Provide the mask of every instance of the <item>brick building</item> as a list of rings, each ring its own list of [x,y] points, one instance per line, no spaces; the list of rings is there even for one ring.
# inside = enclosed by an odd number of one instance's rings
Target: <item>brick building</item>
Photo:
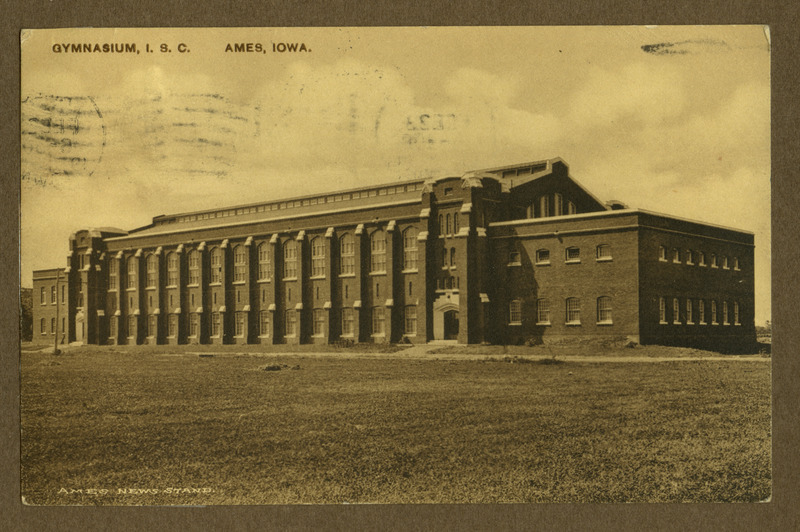
[[[150,225],[126,232],[109,228],[81,230],[71,235],[66,269],[34,271],[34,338],[53,340],[57,330],[63,341],[105,344],[270,343],[382,342],[451,340],[463,343],[549,342],[570,338],[627,338],[639,342],[730,349],[749,349],[755,341],[754,306],[753,234],[630,208],[618,202],[602,202],[573,179],[561,158],[470,172],[461,177],[411,181],[240,206],[155,217]]]

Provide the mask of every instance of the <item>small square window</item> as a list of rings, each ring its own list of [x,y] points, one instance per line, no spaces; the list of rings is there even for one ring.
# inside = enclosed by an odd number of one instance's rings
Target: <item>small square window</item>
[[[520,252],[517,251],[513,251],[509,253],[508,265],[511,266],[517,266],[521,264],[521,256]]]
[[[548,249],[541,249],[536,251],[536,264],[541,265],[550,264],[550,254]]]
[[[580,248],[576,247],[570,247],[566,249],[565,255],[565,259],[567,263],[575,263],[580,262]]]

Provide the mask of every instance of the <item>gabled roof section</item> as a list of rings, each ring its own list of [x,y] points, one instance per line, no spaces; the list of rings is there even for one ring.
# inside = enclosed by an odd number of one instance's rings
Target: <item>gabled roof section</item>
[[[563,172],[564,177],[572,182],[604,209],[610,208],[569,173],[569,166],[561,157],[554,158],[511,165],[484,169],[475,171],[477,173],[486,173],[496,175],[507,186],[510,191],[533,181],[549,176],[558,171]]]

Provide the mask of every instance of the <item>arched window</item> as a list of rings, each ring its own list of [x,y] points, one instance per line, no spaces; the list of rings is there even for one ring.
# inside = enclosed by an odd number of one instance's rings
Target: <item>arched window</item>
[[[247,255],[245,245],[237,245],[234,249],[234,282],[242,282],[246,281],[247,273]]]
[[[153,254],[147,255],[146,264],[147,273],[146,278],[146,286],[150,288],[155,287],[157,283],[157,257]]]
[[[522,305],[521,300],[512,300],[509,304],[509,324],[514,325],[520,325],[522,322]]]
[[[137,277],[136,273],[137,265],[137,260],[134,256],[127,258],[127,288],[136,288],[137,284]]]
[[[313,277],[325,277],[325,247],[323,238],[319,237],[315,237],[311,242],[312,268],[311,273]]]
[[[414,227],[408,227],[403,233],[403,270],[417,270],[417,252],[418,248],[417,239],[417,229]]]
[[[200,253],[196,250],[192,250],[188,256],[188,285],[199,285],[200,281]]]
[[[608,324],[612,323],[612,301],[611,297],[606,296],[602,296],[597,299],[597,323],[602,324]]]
[[[178,282],[178,258],[177,253],[173,252],[169,252],[167,256],[167,286],[177,286]]]
[[[355,257],[354,248],[354,239],[352,235],[347,233],[340,237],[340,274],[346,275],[350,274],[354,274]]]
[[[258,255],[259,265],[258,276],[259,280],[270,280],[271,276],[271,262],[270,243],[265,242],[258,245]]]
[[[567,203],[567,214],[570,215],[577,214],[577,211],[576,206],[573,202],[569,201]]]
[[[222,261],[222,254],[220,248],[216,247],[211,250],[210,254],[211,272],[211,283],[221,283]]]
[[[550,304],[548,299],[544,298],[537,299],[537,325],[550,325]]]
[[[554,216],[561,216],[563,213],[563,196],[558,193],[554,193]]]
[[[371,244],[371,253],[370,272],[386,272],[386,233],[382,230],[377,230],[372,233],[370,240]]]
[[[297,241],[289,239],[284,244],[284,278],[292,279],[297,277]]]
[[[456,235],[459,231],[459,215],[456,211],[453,216],[453,231]]]
[[[539,209],[540,217],[550,217],[549,203],[547,195],[539,197]]]
[[[581,311],[580,306],[580,298],[568,298],[566,301],[566,323],[572,325],[578,325],[581,323],[580,314]]]

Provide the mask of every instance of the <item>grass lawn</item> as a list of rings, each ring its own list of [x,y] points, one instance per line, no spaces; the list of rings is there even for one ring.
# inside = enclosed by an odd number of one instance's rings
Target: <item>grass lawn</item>
[[[60,355],[32,352],[22,353],[22,493],[29,504],[272,504],[295,503],[758,501],[770,497],[770,365],[768,361],[711,361],[596,363],[513,363],[479,358],[448,360],[386,356],[232,353],[223,355],[81,348]]]

